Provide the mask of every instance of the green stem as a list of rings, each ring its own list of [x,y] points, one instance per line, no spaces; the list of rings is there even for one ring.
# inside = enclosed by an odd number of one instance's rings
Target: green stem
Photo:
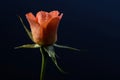
[[[45,52],[43,47],[41,47],[40,50],[42,57],[41,69],[40,76],[40,80],[44,80],[45,70],[47,59],[47,57],[46,52]]]

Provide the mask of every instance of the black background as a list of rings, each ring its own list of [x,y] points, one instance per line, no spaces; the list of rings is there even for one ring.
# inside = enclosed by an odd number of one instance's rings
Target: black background
[[[60,49],[56,48],[56,52],[59,57],[58,58],[58,62],[61,67],[67,72],[69,72],[69,74],[61,74],[56,68],[53,64],[50,59],[49,59],[46,70],[45,80],[110,80],[108,79],[116,80],[120,80],[120,0],[1,0],[0,3],[0,31],[1,35],[0,40],[1,44],[1,52],[0,50],[1,58],[1,64],[2,70],[0,70],[2,74],[5,74],[1,80],[39,80],[39,76],[41,61],[41,56],[39,52],[39,49],[24,49],[14,50],[14,47],[27,43],[32,43],[26,34],[17,16],[21,16],[25,23],[28,27],[29,29],[29,25],[25,17],[25,14],[29,12],[33,12],[35,14],[40,10],[48,11],[57,10],[58,10],[64,14],[64,15],[59,26],[58,35],[58,39],[57,43],[79,48],[81,49],[81,52],[77,52],[64,49]]]

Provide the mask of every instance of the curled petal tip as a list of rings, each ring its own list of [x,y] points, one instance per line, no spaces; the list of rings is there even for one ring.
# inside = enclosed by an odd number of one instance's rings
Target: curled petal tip
[[[30,12],[25,15],[27,19],[36,20],[36,17]]]
[[[30,12],[25,14],[27,15],[25,16],[29,16],[33,14]]]
[[[60,13],[62,14],[58,17],[61,19],[63,15],[63,13]]]

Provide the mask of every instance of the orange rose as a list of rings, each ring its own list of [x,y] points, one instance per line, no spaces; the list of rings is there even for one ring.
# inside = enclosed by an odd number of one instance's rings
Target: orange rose
[[[34,42],[41,45],[49,45],[54,44],[57,40],[57,29],[60,21],[63,15],[62,13],[59,17],[59,14],[61,14],[57,11],[52,11],[48,13],[48,12],[43,11],[39,11],[36,15],[36,18],[31,12],[26,14],[26,17],[30,25],[31,30],[33,39]]]

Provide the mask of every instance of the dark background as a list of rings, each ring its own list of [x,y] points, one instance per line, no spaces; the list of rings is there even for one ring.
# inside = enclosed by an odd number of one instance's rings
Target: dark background
[[[45,78],[45,80],[110,80],[108,79],[116,80],[120,80],[120,0],[1,0],[0,3],[0,33],[1,37],[0,39],[1,45],[0,43],[1,49],[0,54],[1,64],[0,62],[1,67],[0,71],[3,75],[1,80],[39,80],[39,75],[41,63],[41,56],[39,52],[39,49],[24,49],[14,50],[14,47],[27,43],[32,43],[26,34],[17,16],[19,15],[23,18],[24,22],[29,29],[29,25],[25,17],[25,14],[29,12],[33,12],[35,15],[39,10],[50,11],[54,10],[58,10],[63,13],[64,13],[64,15],[61,21],[58,32],[58,39],[57,43],[79,48],[82,50],[79,52],[72,51],[65,49],[60,49],[56,48],[56,52],[59,57],[58,60],[59,65],[67,72],[69,72],[69,74],[61,74],[56,68],[53,64],[49,58],[49,60],[47,66]]]

